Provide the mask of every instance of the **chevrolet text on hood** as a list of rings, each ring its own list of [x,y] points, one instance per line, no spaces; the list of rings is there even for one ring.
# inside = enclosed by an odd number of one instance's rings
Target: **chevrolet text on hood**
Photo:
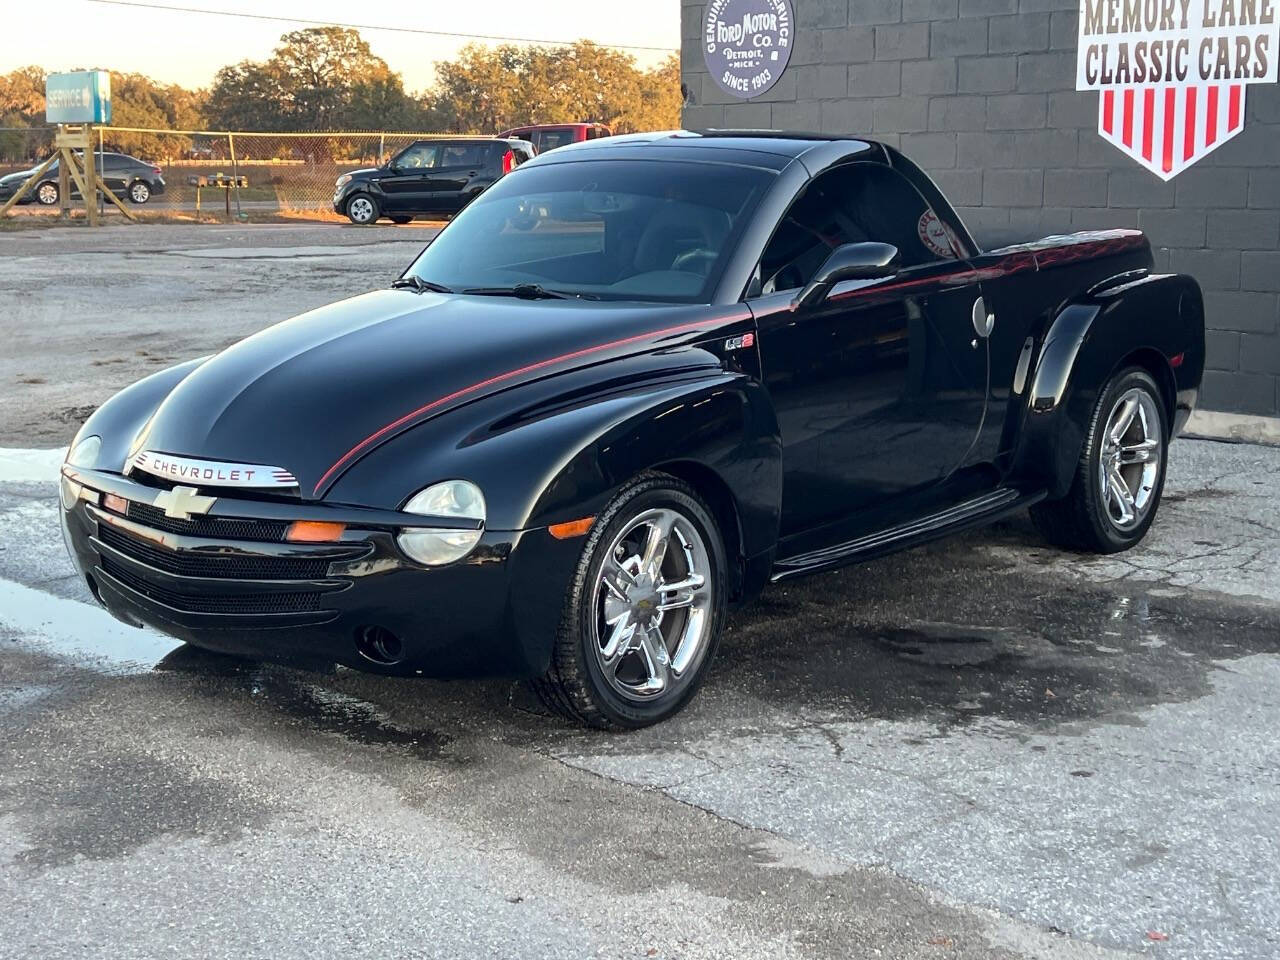
[[[713,659],[729,604],[749,600],[772,582],[860,560],[1028,508],[1051,541],[1108,553],[1140,542],[1158,510],[1168,445],[1194,406],[1204,362],[1202,299],[1191,277],[1153,275],[1149,243],[1134,230],[1085,233],[983,252],[929,178],[899,152],[870,141],[804,135],[709,131],[618,137],[568,146],[529,161],[477,197],[389,288],[350,298],[273,326],[215,355],[159,372],[112,397],[80,429],[62,471],[62,524],[69,551],[96,597],[118,618],[231,654],[402,675],[524,677],[553,711],[596,727],[635,728],[669,717],[692,697]]]

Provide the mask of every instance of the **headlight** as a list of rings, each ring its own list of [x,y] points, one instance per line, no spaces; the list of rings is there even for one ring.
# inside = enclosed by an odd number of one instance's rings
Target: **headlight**
[[[75,441],[65,462],[72,466],[84,468],[93,468],[96,464],[98,455],[101,445],[101,438],[95,434]]]
[[[335,187],[341,187],[352,180],[352,176],[349,174],[343,174],[336,181]]]
[[[482,530],[455,530],[427,527],[403,529],[396,539],[400,548],[415,561],[430,566],[442,565],[463,559],[481,539]],[[451,480],[436,484],[421,491],[410,499],[403,508],[404,512],[433,516],[477,520],[483,523],[486,516],[485,501],[479,488],[468,481]]]

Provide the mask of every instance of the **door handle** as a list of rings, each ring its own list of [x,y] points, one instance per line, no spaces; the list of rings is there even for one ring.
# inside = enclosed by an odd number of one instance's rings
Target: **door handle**
[[[982,339],[989,337],[994,327],[996,318],[994,313],[989,313],[986,308],[984,298],[980,296],[974,302],[972,310],[972,321],[975,332]]]

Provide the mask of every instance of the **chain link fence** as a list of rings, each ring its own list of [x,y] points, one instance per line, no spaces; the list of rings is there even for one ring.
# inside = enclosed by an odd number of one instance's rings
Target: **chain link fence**
[[[131,208],[144,215],[152,212],[194,218],[197,210],[197,181],[201,179],[244,177],[245,186],[229,192],[207,186],[199,190],[200,218],[224,218],[229,205],[232,217],[257,218],[338,219],[331,206],[336,179],[345,172],[381,164],[416,140],[445,137],[453,134],[424,132],[363,132],[271,133],[102,127],[97,129],[101,151],[128,154],[161,169],[164,193],[154,193],[145,204]],[[54,133],[52,128],[0,128],[0,176],[35,166],[51,153]],[[32,202],[21,209],[24,214],[55,213]]]

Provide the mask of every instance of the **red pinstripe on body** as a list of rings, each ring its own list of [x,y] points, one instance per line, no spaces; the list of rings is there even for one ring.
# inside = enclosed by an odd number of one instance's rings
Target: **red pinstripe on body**
[[[540,369],[591,354],[653,338],[684,332],[709,325],[707,319],[645,333],[581,349],[517,368],[462,388],[419,407],[389,423],[360,441],[335,462],[320,478],[313,491],[313,496],[318,496],[329,480],[383,438],[403,426],[431,411],[452,401],[488,387]]]

